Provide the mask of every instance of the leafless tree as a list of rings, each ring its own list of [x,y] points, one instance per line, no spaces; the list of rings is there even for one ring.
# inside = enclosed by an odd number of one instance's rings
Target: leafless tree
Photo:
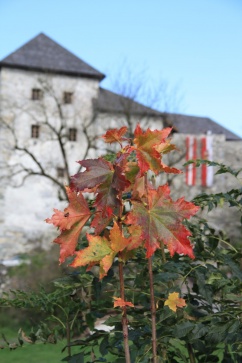
[[[149,125],[149,121],[154,116],[162,118],[162,121],[165,126],[170,125],[169,114],[180,111],[184,102],[184,97],[179,84],[173,86],[162,76],[156,80],[152,80],[148,73],[147,68],[136,67],[131,65],[127,60],[122,60],[120,65],[117,66],[117,70],[112,70],[112,75],[110,71],[108,87],[113,91],[122,96],[119,100],[119,103],[125,118],[124,117],[125,122],[131,134],[134,128],[134,123],[132,117],[135,114],[139,116],[139,121],[145,126]]]
[[[115,73],[112,69],[112,73],[108,78],[110,81],[108,86],[113,91],[122,96],[117,99],[118,106],[122,111],[124,117],[120,121],[120,126],[127,125],[131,137],[137,121],[145,128],[152,125],[154,119],[161,121],[159,127],[165,127],[172,126],[172,121],[176,116],[176,112],[180,112],[183,107],[184,100],[184,96],[179,84],[173,86],[163,77],[155,81],[150,78],[146,68],[137,67],[131,66],[127,60],[122,60]],[[184,160],[185,154],[183,150],[165,155],[165,160],[169,166],[176,166]],[[165,182],[172,183],[175,174],[168,174],[163,177]],[[176,132],[175,127],[172,132]]]
[[[5,155],[0,162],[2,180],[4,179],[14,187],[20,187],[30,176],[40,176],[49,180],[56,186],[59,198],[63,199],[67,198],[64,184],[70,184],[70,177],[73,173],[73,158],[69,132],[70,128],[78,129],[82,136],[82,142],[78,145],[81,153],[76,157],[84,159],[89,156],[93,157],[93,152],[98,146],[95,124],[99,110],[98,100],[93,100],[92,109],[88,115],[83,116],[81,110],[73,106],[70,113],[66,112],[65,100],[59,95],[48,76],[44,76],[38,79],[39,89],[41,93],[38,102],[13,103],[8,99],[1,99],[0,129],[5,136],[1,147]],[[126,61],[119,68],[118,75],[111,77],[112,90],[117,92],[114,102],[118,102],[117,109],[122,115],[122,124],[118,124],[114,127],[127,125],[131,137],[137,120],[145,127],[152,124],[152,119],[160,120],[163,125],[169,125],[169,115],[168,111],[177,109],[181,100],[180,94],[175,88],[170,88],[168,83],[163,79],[155,83],[150,81],[146,71],[133,69]],[[24,126],[20,125],[20,117],[23,124],[27,118],[33,124],[40,128],[43,135],[39,146],[35,144],[36,139],[29,140],[29,136],[23,138],[19,135],[23,132]],[[169,160],[169,164],[176,164],[184,155]],[[59,176],[56,169],[59,164],[59,171],[64,174]],[[9,155],[17,156],[12,159]],[[77,168],[74,172],[79,172]]]
[[[20,187],[30,175],[40,176],[48,179],[57,187],[59,199],[63,199],[67,198],[64,184],[69,184],[71,174],[70,169],[70,161],[73,165],[73,161],[69,156],[71,151],[70,140],[70,128],[81,131],[82,139],[80,149],[82,158],[86,158],[91,149],[95,149],[95,144],[96,136],[93,130],[93,123],[96,117],[96,112],[94,107],[89,117],[80,118],[80,110],[72,108],[72,112],[68,114],[65,109],[65,103],[62,97],[58,96],[56,91],[50,81],[47,77],[43,77],[38,80],[39,89],[46,97],[41,97],[37,102],[33,102],[30,108],[29,103],[23,104],[12,103],[9,99],[1,99],[1,109],[0,124],[1,132],[4,137],[2,144],[2,151],[6,157],[1,160],[1,169],[2,179],[6,179],[14,187]],[[42,129],[44,134],[41,148],[34,145],[37,140],[33,139],[29,143],[29,137],[21,137],[21,131],[18,125],[20,116],[22,119],[27,118],[37,127],[35,136],[37,139],[38,128]],[[12,162],[10,157],[7,163],[7,155],[19,155]],[[63,174],[62,176],[58,175],[56,168],[60,164],[59,172]],[[75,137],[74,132],[72,137]]]

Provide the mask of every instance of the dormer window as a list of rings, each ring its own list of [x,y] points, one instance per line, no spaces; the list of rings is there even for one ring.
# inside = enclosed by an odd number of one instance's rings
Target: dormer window
[[[69,128],[69,136],[68,134],[69,141],[76,141],[77,139],[77,129],[75,128]]]
[[[35,88],[33,89],[32,90],[32,100],[41,100],[43,97],[43,91],[40,89]]]
[[[31,128],[31,137],[34,138],[39,138],[39,134],[40,126],[38,125],[32,125]]]
[[[64,92],[63,95],[63,100],[64,104],[71,104],[73,100],[73,93],[71,92]]]

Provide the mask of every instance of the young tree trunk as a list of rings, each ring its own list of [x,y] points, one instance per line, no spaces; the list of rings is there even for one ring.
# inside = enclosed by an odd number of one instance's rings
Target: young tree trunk
[[[154,293],[153,273],[152,268],[152,258],[151,256],[148,260],[149,277],[150,283],[150,291],[151,307],[151,311],[152,331],[152,345],[153,359],[153,363],[158,363],[157,350],[157,345],[156,326],[156,309]]]
[[[124,344],[125,358],[125,362],[127,363],[131,363],[130,357],[130,353],[128,339],[128,326],[127,313],[127,309],[125,305],[122,309],[122,320],[123,334]],[[123,262],[119,262],[119,268],[120,288],[120,295],[121,299],[125,300],[124,285],[123,265]]]

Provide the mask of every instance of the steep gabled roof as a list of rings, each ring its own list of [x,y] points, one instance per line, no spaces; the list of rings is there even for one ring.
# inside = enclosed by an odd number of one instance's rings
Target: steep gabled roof
[[[89,65],[41,32],[40,34],[6,57],[0,62],[0,67],[7,67],[16,68],[61,74],[94,78],[101,80],[104,78],[104,75]]]
[[[160,112],[134,101],[110,91],[100,88],[99,91],[99,97],[97,101],[97,105],[99,112],[116,113],[129,113],[130,115],[145,116],[152,116],[161,117],[165,124],[174,127],[174,131],[185,134],[206,134],[209,130],[214,134],[224,134],[227,140],[241,140],[241,138],[232,132],[217,123],[209,118],[205,117],[199,117],[180,114],[170,113],[166,113]]]

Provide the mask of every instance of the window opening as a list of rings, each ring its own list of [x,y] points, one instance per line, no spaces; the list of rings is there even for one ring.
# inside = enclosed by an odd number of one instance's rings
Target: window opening
[[[34,138],[39,138],[39,133],[40,129],[39,125],[32,125],[31,128],[31,137]]]
[[[35,88],[33,89],[32,90],[32,100],[41,100],[43,97],[43,91],[40,89]]]
[[[63,96],[63,100],[64,104],[71,104],[73,99],[73,93],[69,92],[64,92]]]
[[[77,139],[77,129],[75,128],[69,128],[69,141],[76,141]]]
[[[65,169],[61,167],[57,167],[57,177],[64,178],[65,176]]]

